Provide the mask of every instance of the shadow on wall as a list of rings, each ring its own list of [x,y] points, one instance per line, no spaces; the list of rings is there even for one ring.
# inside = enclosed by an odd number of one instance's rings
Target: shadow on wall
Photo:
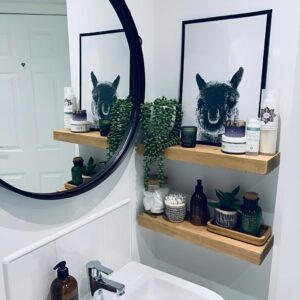
[[[129,153],[124,161],[120,166],[110,177],[97,187],[85,193],[78,196],[61,200],[38,200],[21,196],[11,192],[3,188],[0,188],[1,197],[0,204],[0,227],[4,227],[17,230],[27,231],[38,231],[53,227],[50,225],[64,225],[79,218],[101,205],[101,208],[105,208],[127,197],[126,191],[130,192],[128,181],[124,183],[126,179],[130,178],[130,174],[132,167],[127,167],[132,164],[132,154]],[[39,225],[45,225],[44,229]],[[118,193],[121,189],[123,194]],[[34,228],[36,224],[36,230]]]

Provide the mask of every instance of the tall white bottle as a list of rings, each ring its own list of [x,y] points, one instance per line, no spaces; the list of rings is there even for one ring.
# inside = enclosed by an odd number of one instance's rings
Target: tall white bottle
[[[69,129],[71,128],[70,124],[72,120],[72,115],[74,111],[75,113],[76,107],[76,97],[72,87],[65,87],[64,90],[64,127],[65,129]]]
[[[271,155],[276,153],[277,137],[278,126],[279,114],[279,99],[278,92],[274,90],[262,90],[262,99],[260,113],[261,128],[260,141],[260,153],[264,154]]]

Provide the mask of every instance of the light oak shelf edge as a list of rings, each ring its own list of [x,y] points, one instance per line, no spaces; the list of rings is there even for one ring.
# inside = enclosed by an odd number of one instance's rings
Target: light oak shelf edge
[[[271,156],[265,155],[252,156],[246,155],[236,155],[226,154],[222,152],[220,147],[203,145],[198,145],[194,148],[186,148],[179,146],[173,146],[166,149],[164,154],[166,159],[190,163],[197,164],[201,164],[213,167],[217,167],[236,170],[243,172],[265,175],[269,173],[273,170],[279,165],[280,161],[280,153]],[[136,148],[137,154],[144,154],[144,145],[138,144]]]
[[[108,147],[107,140],[107,138],[100,135],[99,131],[92,131],[84,133],[75,133],[70,131],[70,130],[65,129],[61,129],[59,130],[54,130],[53,133],[53,139],[57,141],[69,142],[70,143],[81,144],[85,145],[99,148],[103,148],[103,149]]]
[[[206,226],[197,227],[186,221],[179,223],[172,223],[166,220],[164,216],[154,216],[143,213],[138,216],[138,222],[140,226],[147,228],[153,231],[161,233],[172,237],[181,240],[195,244],[223,254],[226,254],[239,259],[244,260],[257,265],[261,264],[271,249],[273,245],[274,238],[273,235],[269,238],[265,245],[259,246],[252,245],[207,231]]]

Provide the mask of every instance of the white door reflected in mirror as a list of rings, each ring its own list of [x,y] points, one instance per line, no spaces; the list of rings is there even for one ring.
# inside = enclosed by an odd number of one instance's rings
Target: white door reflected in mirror
[[[0,128],[1,145],[0,154],[8,155],[8,159],[0,161],[0,178],[17,188],[33,192],[53,192],[58,190],[70,175],[69,175],[75,150],[74,145],[55,142],[51,134],[54,129],[63,127],[63,87],[70,85],[70,70],[68,40],[67,16],[50,15],[2,14],[0,20],[0,74],[1,122],[6,125]]]

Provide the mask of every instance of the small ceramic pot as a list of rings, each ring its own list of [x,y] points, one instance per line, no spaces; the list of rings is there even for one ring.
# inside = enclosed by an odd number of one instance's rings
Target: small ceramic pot
[[[238,216],[238,211],[228,211],[222,210],[218,208],[215,208],[215,220],[216,224],[222,227],[233,229],[236,227]]]

